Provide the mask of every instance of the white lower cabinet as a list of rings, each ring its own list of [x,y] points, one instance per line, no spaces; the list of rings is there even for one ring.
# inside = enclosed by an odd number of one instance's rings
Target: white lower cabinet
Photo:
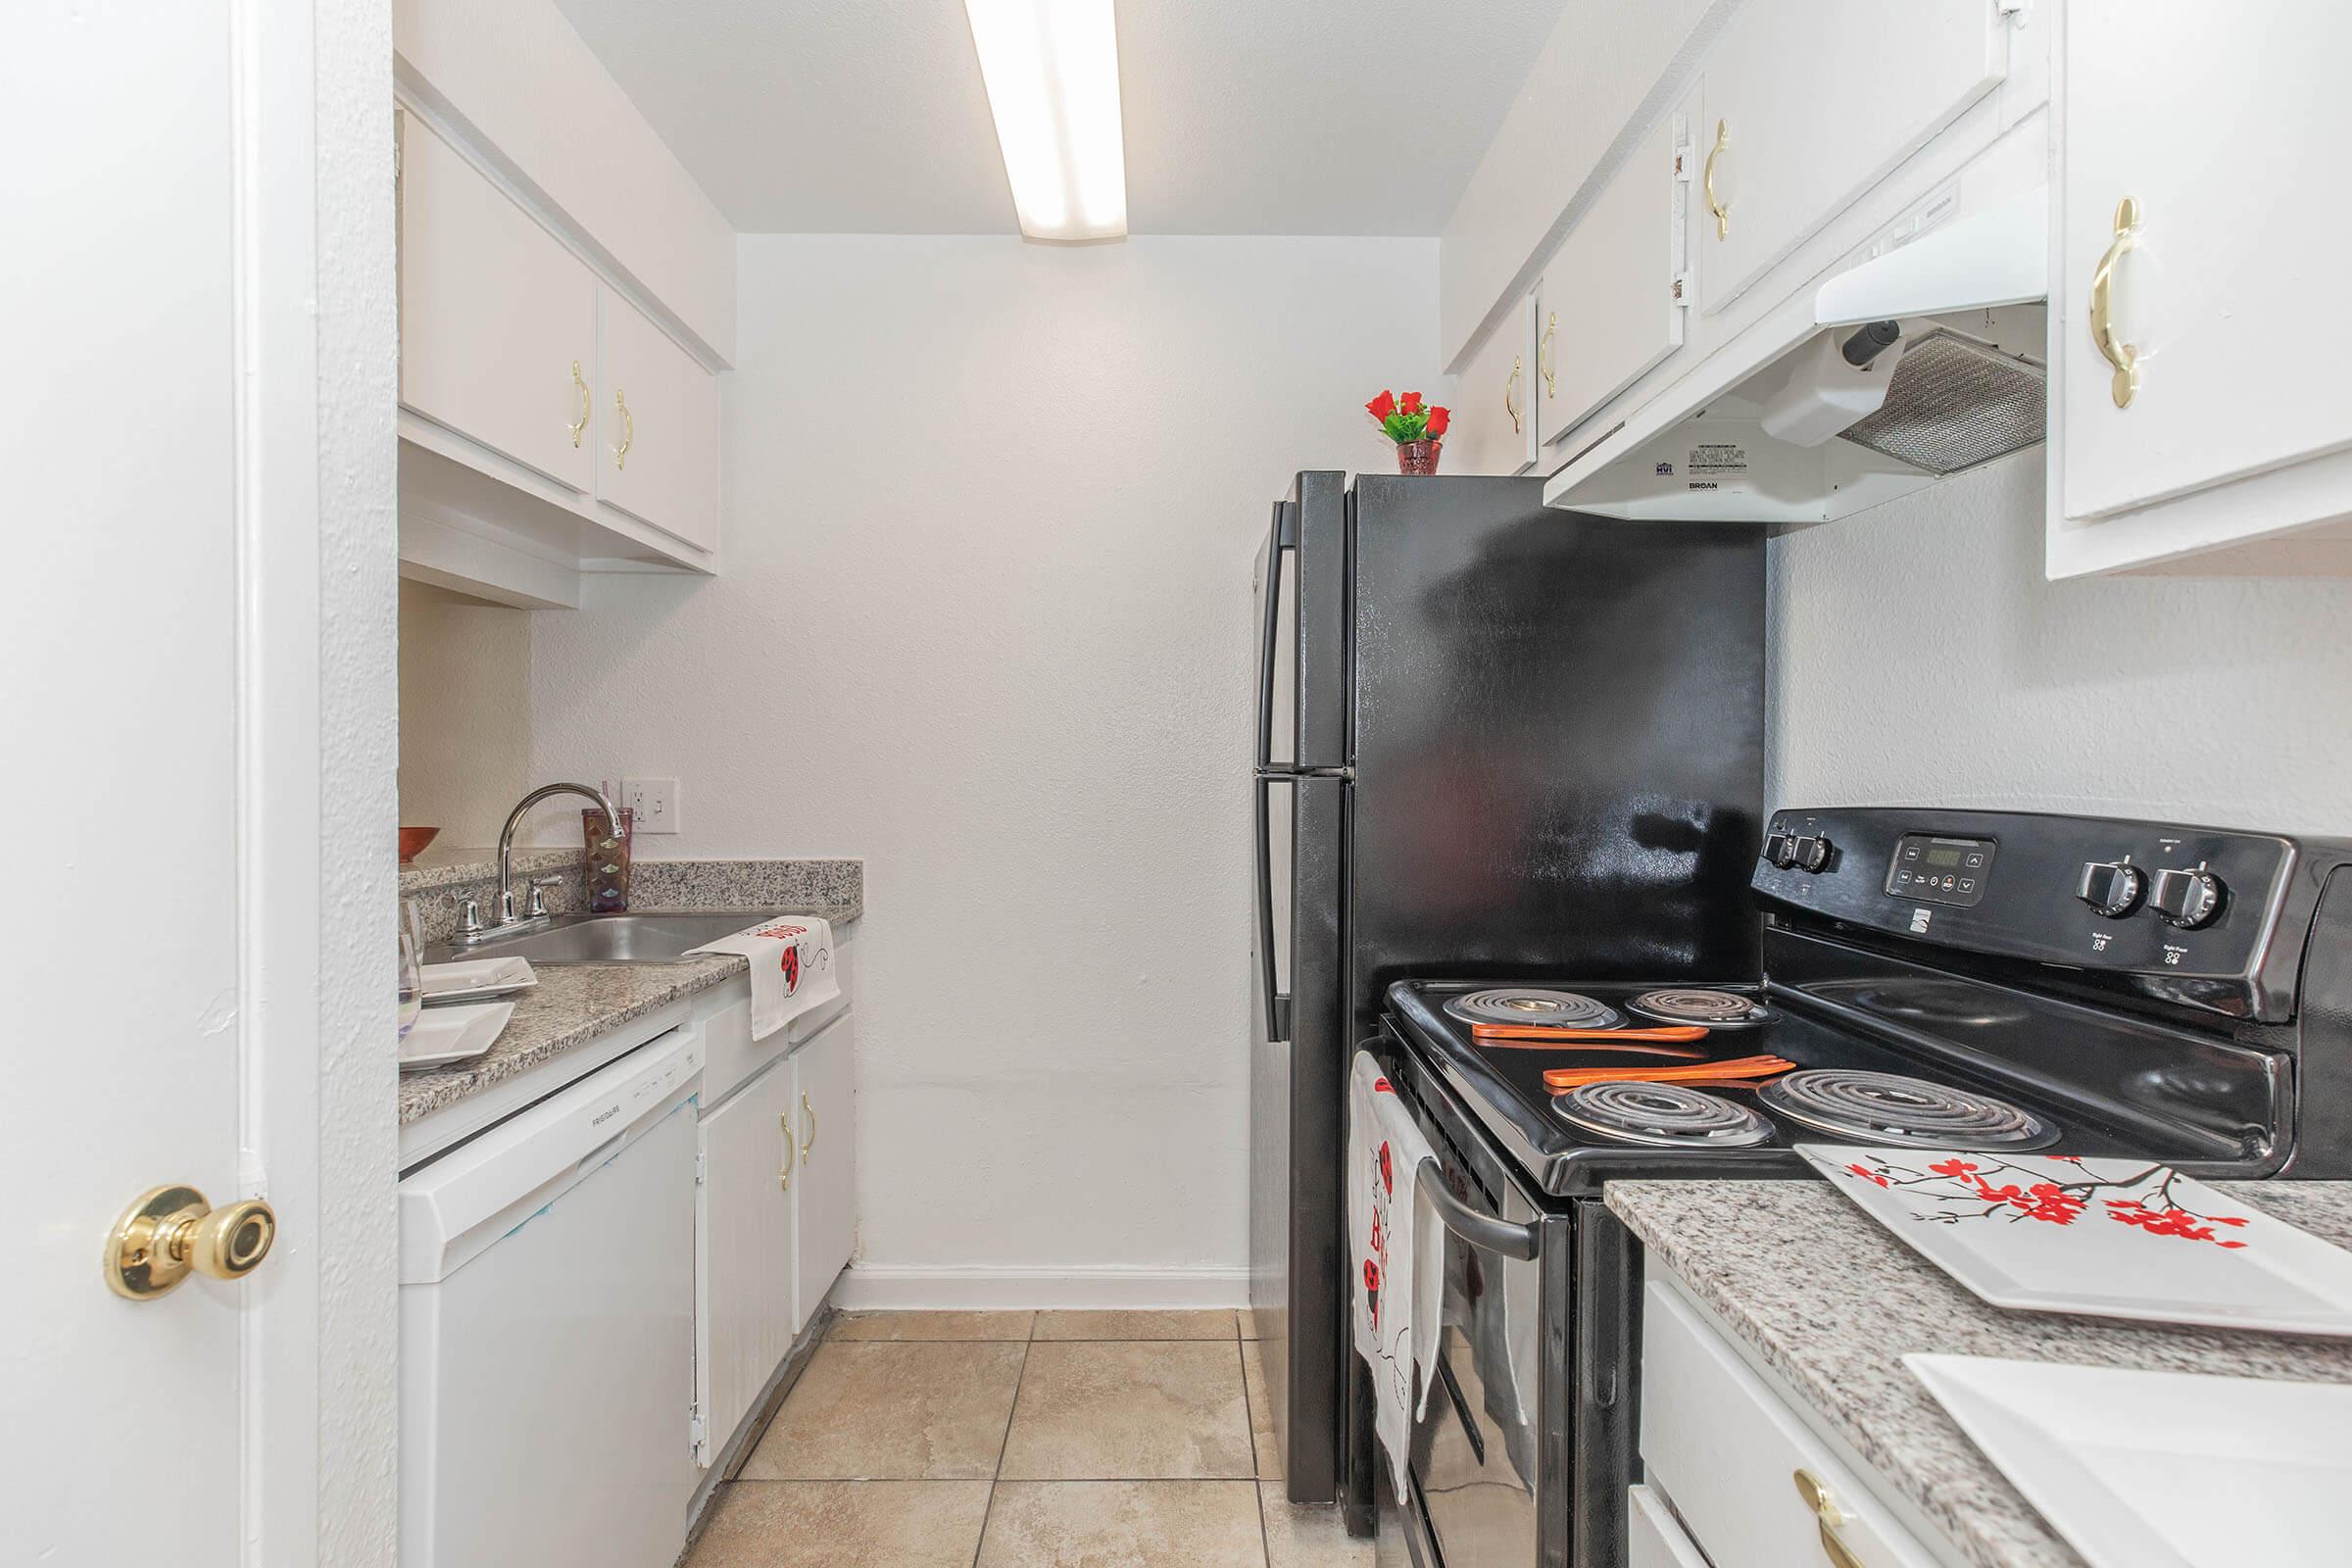
[[[1656,1493],[1646,1486],[1634,1486],[1629,1493],[1627,1568],[1710,1568],[1705,1557],[1693,1544]]]
[[[1683,1564],[1670,1550],[1684,1537],[1719,1568],[1820,1568],[1825,1561],[1856,1564],[1861,1568],[1937,1568],[1939,1560],[1875,1497],[1862,1481],[1678,1292],[1654,1278],[1644,1288],[1641,1383],[1641,1449],[1650,1501],[1671,1501],[1673,1518],[1653,1509],[1649,1527],[1669,1554],[1649,1559],[1662,1564]],[[1672,1536],[1662,1532],[1677,1517],[1684,1528]],[[1642,1535],[1641,1511],[1635,1510],[1635,1536]]]
[[[798,1328],[795,1295],[796,1236],[793,1183],[798,1177],[798,1080],[795,1059],[788,1056],[770,1065],[701,1121],[701,1184],[698,1192],[697,1302],[698,1463],[708,1465],[744,1419],[791,1345]]]
[[[754,1073],[702,1115],[696,1247],[696,1459],[704,1467],[716,1461],[852,1256],[856,1231],[853,1017],[847,1013]],[[710,1017],[704,1028],[712,1039],[749,1038],[749,997]]]
[[[794,1184],[797,1211],[794,1239],[797,1286],[792,1317],[794,1332],[805,1326],[850,1259],[855,1244],[854,1016],[845,1014],[796,1050],[789,1061],[797,1066],[800,1124],[799,1165]]]

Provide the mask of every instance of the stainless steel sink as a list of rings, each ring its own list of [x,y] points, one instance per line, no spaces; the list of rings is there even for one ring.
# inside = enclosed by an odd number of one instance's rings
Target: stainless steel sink
[[[529,931],[463,946],[442,945],[425,954],[427,963],[515,956],[548,965],[675,962],[691,948],[782,915],[789,911],[755,909],[750,910],[691,910],[595,915],[557,915],[535,924]]]

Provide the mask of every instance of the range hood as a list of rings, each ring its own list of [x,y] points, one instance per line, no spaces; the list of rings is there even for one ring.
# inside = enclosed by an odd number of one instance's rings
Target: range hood
[[[2048,201],[2038,185],[1867,261],[1828,280],[1813,295],[1752,324],[1626,419],[1593,434],[1544,487],[1550,506],[1625,518],[1806,524],[1845,516],[2042,442],[2046,432],[2045,364]]]

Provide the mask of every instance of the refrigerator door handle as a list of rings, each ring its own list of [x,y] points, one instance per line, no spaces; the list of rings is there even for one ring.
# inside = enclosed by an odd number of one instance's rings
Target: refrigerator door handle
[[[1445,1226],[1472,1246],[1514,1260],[1529,1261],[1535,1259],[1540,1246],[1535,1226],[1516,1224],[1474,1208],[1455,1196],[1446,1185],[1436,1158],[1425,1156],[1417,1168],[1417,1186],[1427,1197]]]
[[[1293,997],[1278,991],[1272,883],[1270,791],[1277,782],[1289,782],[1287,776],[1261,771],[1254,775],[1257,944],[1265,1003],[1267,1039],[1271,1042],[1287,1042],[1292,1036]]]
[[[1257,695],[1255,767],[1262,771],[1272,766],[1273,687],[1277,665],[1282,554],[1298,547],[1298,507],[1288,501],[1275,503],[1265,559],[1259,679]]]

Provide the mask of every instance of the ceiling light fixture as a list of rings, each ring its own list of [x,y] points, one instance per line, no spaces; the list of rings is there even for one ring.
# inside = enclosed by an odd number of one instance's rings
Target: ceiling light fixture
[[[1034,239],[1086,242],[1123,237],[1128,230],[1114,0],[964,0],[1022,233]]]

